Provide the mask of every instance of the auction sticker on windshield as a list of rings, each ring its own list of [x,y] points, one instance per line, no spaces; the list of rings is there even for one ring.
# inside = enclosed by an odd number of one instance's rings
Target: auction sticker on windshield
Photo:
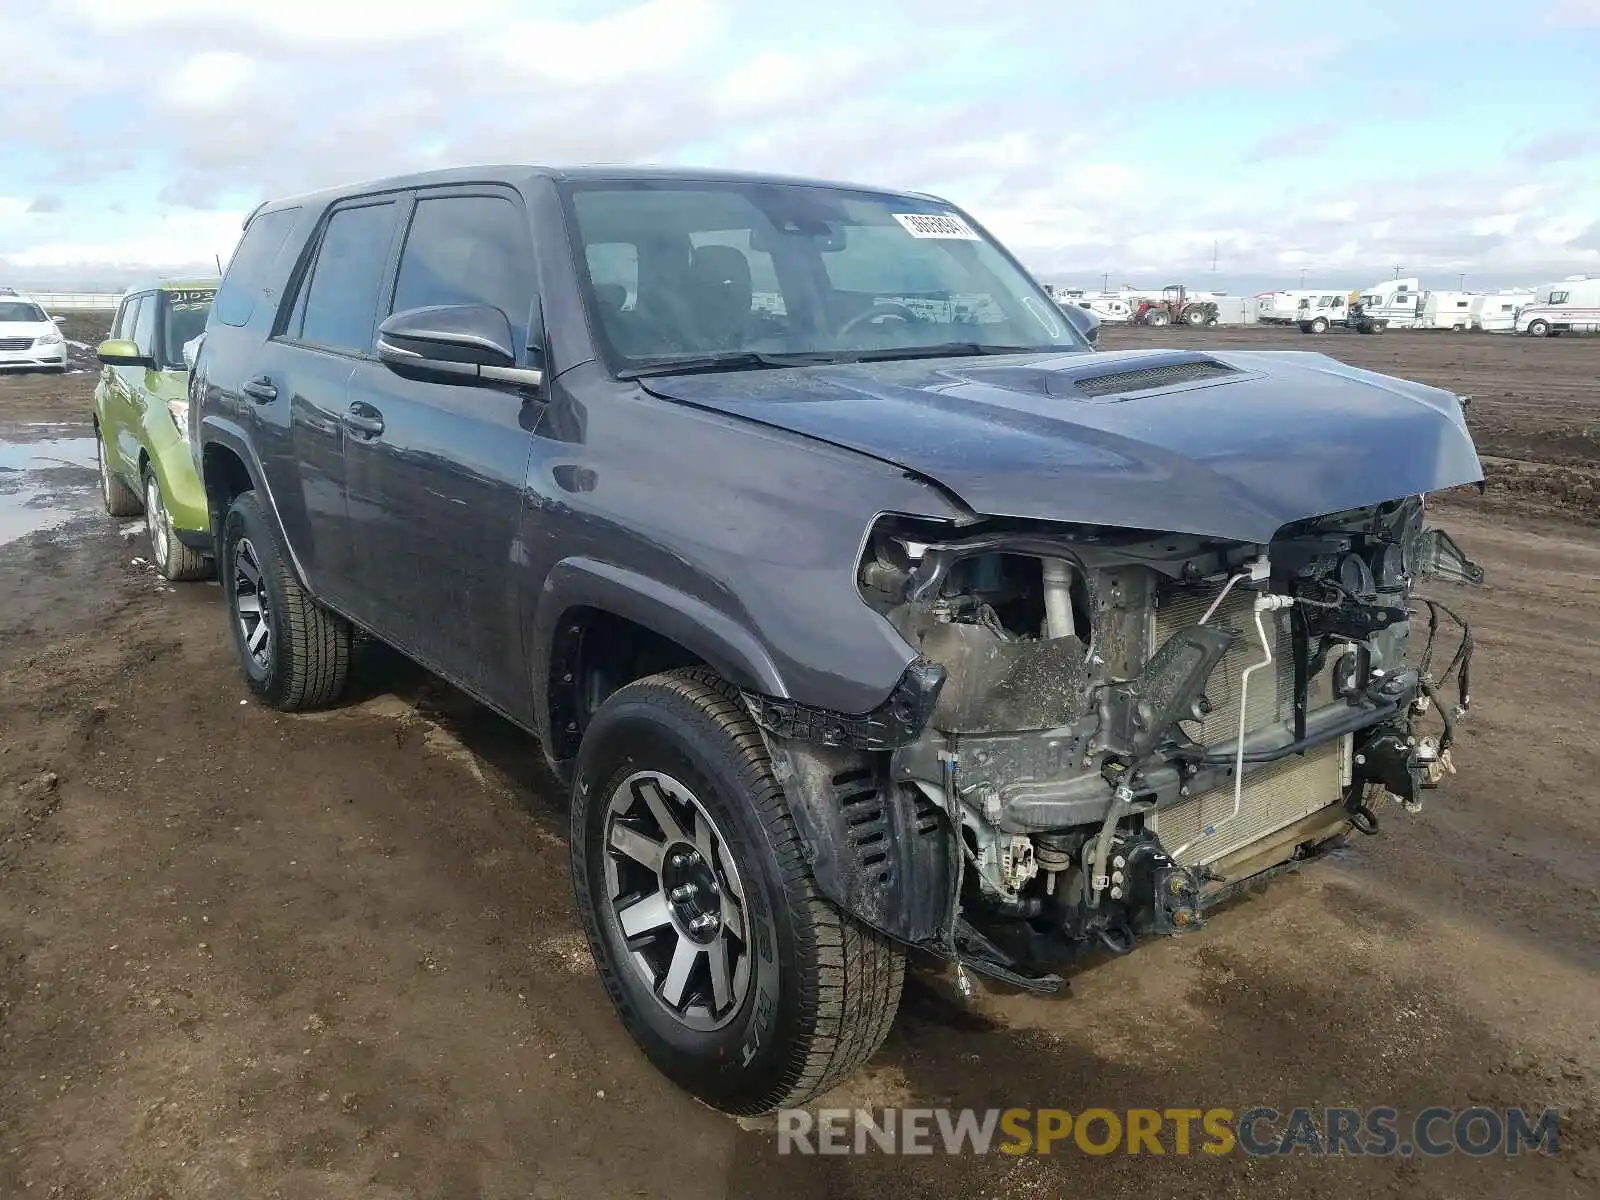
[[[979,236],[959,217],[949,214],[915,213],[894,213],[894,217],[913,237],[920,238],[979,240]]]

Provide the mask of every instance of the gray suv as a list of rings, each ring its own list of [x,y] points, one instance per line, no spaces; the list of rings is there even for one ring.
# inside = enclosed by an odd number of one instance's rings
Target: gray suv
[[[570,792],[572,869],[579,907],[604,985],[642,1050],[673,1080],[717,1107],[752,1114],[812,1097],[867,1060],[890,1028],[910,947],[1011,986],[1049,992],[1077,956],[1191,928],[1239,882],[1307,860],[1351,829],[1375,833],[1382,801],[1414,808],[1450,768],[1450,739],[1466,707],[1470,635],[1436,655],[1454,612],[1412,591],[1423,575],[1474,583],[1482,574],[1425,516],[1425,494],[1482,477],[1457,396],[1307,354],[1160,349],[1096,353],[1049,296],[973,218],[939,198],[790,179],[681,171],[485,167],[406,177],[265,204],[250,216],[213,308],[191,377],[191,441],[202,470],[233,641],[251,690],[285,711],[337,702],[357,629],[390,644],[528,730]]]

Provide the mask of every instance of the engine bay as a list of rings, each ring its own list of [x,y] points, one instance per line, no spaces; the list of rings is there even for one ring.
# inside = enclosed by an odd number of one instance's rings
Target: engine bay
[[[945,937],[956,960],[1027,986],[1052,987],[1051,967],[1095,945],[1123,953],[1141,933],[1171,933],[1199,926],[1204,909],[1244,879],[1295,863],[1350,829],[1376,833],[1381,800],[1415,810],[1452,769],[1451,740],[1470,703],[1471,631],[1450,608],[1413,591],[1423,577],[1477,584],[1483,576],[1445,533],[1426,525],[1423,496],[1285,526],[1268,545],[1119,530],[1047,527],[943,529],[885,518],[872,533],[860,566],[861,595],[917,650],[919,667],[943,673],[930,714],[918,735],[886,751],[888,786],[903,790],[916,813],[942,813],[959,840]],[[1456,628],[1454,654],[1440,664],[1434,650],[1446,625]]]

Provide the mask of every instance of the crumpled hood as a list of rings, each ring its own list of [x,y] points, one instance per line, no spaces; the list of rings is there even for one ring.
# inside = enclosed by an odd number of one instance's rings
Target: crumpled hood
[[[1289,522],[1480,480],[1483,474],[1459,402],[1447,391],[1347,366],[1323,354],[1288,351],[1157,351],[1039,354],[805,367],[649,378],[644,385],[662,397],[799,433],[889,461],[940,483],[979,514],[1206,535],[1262,543]]]

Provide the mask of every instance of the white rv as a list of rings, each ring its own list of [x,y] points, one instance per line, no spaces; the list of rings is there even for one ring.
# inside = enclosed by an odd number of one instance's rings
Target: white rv
[[[1272,324],[1295,324],[1298,320],[1298,307],[1302,299],[1313,298],[1321,294],[1316,290],[1299,289],[1290,291],[1279,291],[1257,294],[1256,299],[1256,322]]]
[[[1119,295],[1110,293],[1099,295],[1088,295],[1078,298],[1075,302],[1097,314],[1103,323],[1126,323],[1131,320],[1133,309],[1128,300]]]
[[[1439,329],[1465,332],[1475,327],[1477,314],[1483,298],[1480,294],[1457,291],[1426,291],[1424,295],[1418,327],[1424,329]]]
[[[1568,332],[1580,333],[1600,331],[1600,277],[1577,277],[1538,288],[1532,300],[1516,315],[1515,333],[1538,337],[1553,336]]]
[[[1365,316],[1389,329],[1415,329],[1420,321],[1423,293],[1417,278],[1386,281],[1363,291],[1360,297]]]
[[[1521,308],[1532,302],[1534,294],[1531,290],[1511,290],[1481,295],[1475,327],[1485,332],[1515,332],[1517,316]]]

